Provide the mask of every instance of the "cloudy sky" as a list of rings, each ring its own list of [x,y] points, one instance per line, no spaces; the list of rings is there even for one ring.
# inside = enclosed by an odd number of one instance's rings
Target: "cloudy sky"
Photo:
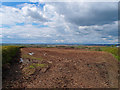
[[[2,38],[2,42],[5,43],[69,43],[90,44],[110,44],[117,43],[118,41],[118,3],[116,2],[66,2],[3,2],[1,7],[0,8],[0,16],[2,19],[2,21],[0,25],[0,37]]]

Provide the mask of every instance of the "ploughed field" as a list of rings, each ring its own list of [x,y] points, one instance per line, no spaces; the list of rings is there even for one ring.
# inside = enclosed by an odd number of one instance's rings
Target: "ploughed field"
[[[21,48],[21,57],[23,60],[22,64],[18,63],[12,65],[10,70],[7,74],[3,81],[3,88],[7,87],[18,88],[117,88],[118,86],[118,61],[114,58],[112,54],[106,52],[100,51],[91,51],[76,49],[47,48]],[[31,52],[35,53],[33,55],[29,55],[30,51]]]

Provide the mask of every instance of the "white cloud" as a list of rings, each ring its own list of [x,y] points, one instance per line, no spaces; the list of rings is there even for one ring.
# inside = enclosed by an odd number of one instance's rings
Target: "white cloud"
[[[2,18],[2,24],[13,25],[15,25],[17,23],[29,23],[33,22],[42,23],[47,21],[47,17],[46,17],[41,9],[34,4],[25,4],[27,3],[23,4],[21,9],[19,8],[12,7],[8,6],[2,6],[0,9],[0,15]]]
[[[118,18],[117,19],[118,12],[117,14],[118,8],[118,3],[110,3],[112,2],[104,3],[96,3],[98,2],[91,3],[87,2],[85,3],[81,3],[71,2],[67,3],[63,2],[64,3],[60,2],[62,3],[53,3],[52,6],[53,4],[56,9],[56,11],[59,15],[60,14],[64,15],[66,21],[68,22],[79,26],[79,25],[84,26],[97,25],[101,25],[111,23],[112,21],[116,21]]]
[[[17,22],[19,22],[17,23],[23,22],[23,18],[19,12],[20,12],[20,10],[16,8],[13,7],[3,6],[0,8],[0,17],[2,17],[2,24],[7,24],[11,25]]]
[[[2,24],[6,24],[12,27],[9,28],[3,27],[3,38],[4,42],[11,41],[11,40],[14,42],[38,42],[43,43],[41,42],[53,43],[57,42],[57,43],[61,42],[62,43],[106,43],[113,43],[117,42],[117,21],[109,21],[109,23],[100,25],[96,23],[95,25],[82,25],[72,23],[75,22],[74,20],[80,20],[82,17],[84,21],[84,16],[90,18],[88,13],[91,7],[91,6],[78,3],[64,3],[60,4],[52,3],[46,3],[42,10],[39,5],[31,4],[30,4],[25,3],[25,4],[19,5],[17,6],[22,8],[9,7],[7,6],[2,6],[0,10],[0,15],[2,15],[3,20]],[[102,9],[98,7],[95,11],[98,9],[98,10],[102,10],[107,11],[108,9],[103,4]],[[25,25],[16,25],[16,23],[25,23]],[[113,7],[109,8],[112,9],[114,12],[114,4]],[[37,23],[38,25],[32,25],[32,23]],[[73,21],[74,22],[69,21],[73,19]],[[40,25],[43,25],[43,28],[42,26],[41,26]],[[102,14],[104,14],[103,11]],[[45,25],[47,26],[44,27],[44,26]],[[99,16],[94,16],[97,17]],[[62,4],[62,8],[61,6]]]

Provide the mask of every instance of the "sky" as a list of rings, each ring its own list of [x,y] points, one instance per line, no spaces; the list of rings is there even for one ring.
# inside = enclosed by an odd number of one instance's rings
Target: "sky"
[[[118,43],[118,3],[116,2],[3,2],[1,7],[0,8],[0,16],[2,20],[0,24],[0,38],[2,39],[2,43],[45,43],[49,44],[54,43],[66,43],[71,44],[69,43],[88,44],[114,44]]]

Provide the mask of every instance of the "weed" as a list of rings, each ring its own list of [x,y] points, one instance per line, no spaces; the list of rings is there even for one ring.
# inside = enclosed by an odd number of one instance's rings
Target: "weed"
[[[30,68],[32,69],[33,68],[41,67],[42,68],[47,67],[47,64],[33,64],[28,67]]]
[[[120,62],[120,55],[119,48],[115,47],[111,46],[113,47],[101,47],[101,50],[107,52],[114,54],[112,55],[115,56]]]
[[[32,56],[24,54],[24,55],[21,56],[24,58],[28,58],[36,60],[43,60],[41,59],[43,58],[39,57],[40,58]]]
[[[29,68],[36,68],[32,65],[30,65]]]
[[[36,67],[43,67],[41,68],[48,66],[45,64],[35,64]]]

